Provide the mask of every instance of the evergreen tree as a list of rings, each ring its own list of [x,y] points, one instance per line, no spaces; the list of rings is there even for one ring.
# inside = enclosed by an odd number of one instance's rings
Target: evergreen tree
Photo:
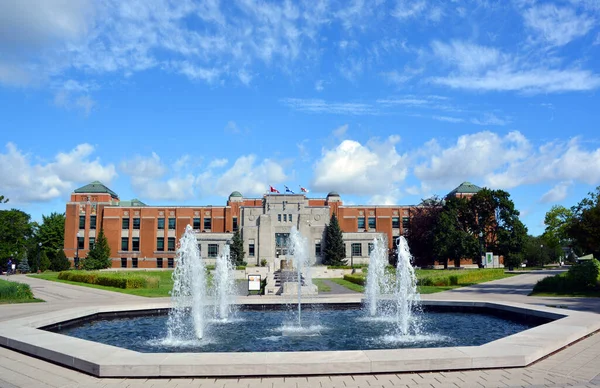
[[[71,266],[71,265],[64,252],[61,248],[58,252],[52,256],[51,261],[51,266],[50,268],[54,271],[60,272],[61,271],[68,270]]]
[[[27,255],[23,255],[23,256],[20,260],[18,265],[17,268],[20,273],[26,273],[30,272],[30,267],[28,263]]]
[[[243,240],[239,231],[236,231],[233,236],[232,241],[230,248],[230,258],[234,266],[239,266],[246,265],[246,262],[244,261],[245,255],[243,243]]]
[[[343,265],[347,265],[343,235],[336,216],[333,212],[328,227],[327,225],[325,231],[324,246],[325,244],[324,253],[323,264],[335,266]]]
[[[42,272],[47,271],[49,268],[50,270],[51,263],[45,251],[42,250],[40,254],[40,263],[39,270]]]
[[[100,229],[100,232],[97,238],[96,243],[92,249],[88,252],[88,256],[82,260],[82,265],[83,269],[87,270],[91,270],[102,269],[107,268],[111,266],[110,247],[102,229]]]

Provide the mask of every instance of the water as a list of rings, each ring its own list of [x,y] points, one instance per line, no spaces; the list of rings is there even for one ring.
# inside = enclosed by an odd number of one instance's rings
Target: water
[[[226,244],[217,258],[214,276],[214,283],[215,305],[214,312],[215,318],[222,320],[227,320],[232,312],[232,309],[235,290],[235,282],[233,274],[234,268],[230,256],[230,246]]]
[[[189,224],[180,240],[175,259],[176,265],[173,275],[174,284],[171,293],[172,308],[169,313],[167,325],[168,331],[166,341],[178,341],[189,337],[190,329],[192,329],[195,337],[200,339],[204,337],[206,322],[207,287],[206,270],[204,263],[201,259],[196,237],[192,227]]]
[[[367,311],[371,318],[385,320],[394,319],[396,326],[397,335],[407,335],[411,333],[416,335],[420,333],[419,323],[416,314],[420,297],[417,290],[415,273],[412,264],[412,257],[406,239],[402,236],[397,239],[397,264],[395,274],[387,271],[388,255],[387,243],[383,237],[379,237],[374,240],[374,248],[370,255],[365,294]],[[390,299],[390,295],[394,303],[381,304],[383,300]]]
[[[388,251],[387,242],[384,237],[381,235],[373,240],[374,247],[370,254],[368,271],[367,276],[367,282],[365,290],[366,306],[370,316],[374,317],[378,314],[379,304],[382,296],[387,290],[387,284],[388,280],[386,277],[385,269],[388,263]]]
[[[417,284],[415,273],[412,264],[412,258],[407,241],[402,235],[397,239],[397,257],[395,297],[397,308],[396,312],[397,320],[397,326],[401,334],[405,335],[409,333],[410,325],[415,321],[413,317],[415,309],[420,299],[420,296],[417,290]]]
[[[312,280],[309,268],[311,264],[308,253],[308,241],[299,231],[294,225],[291,229],[288,251],[291,256],[293,267],[297,274],[297,322],[298,326],[302,326],[302,276],[304,272],[305,284],[310,287],[312,284]]]
[[[211,328],[202,340],[194,339],[167,342],[162,340],[166,336],[168,316],[160,315],[96,320],[58,331],[63,334],[147,353],[170,352],[238,352],[354,350],[466,346],[477,346],[527,329],[535,325],[479,313],[426,311],[418,317],[423,329],[422,333],[397,334],[395,319],[369,318],[359,306],[341,309],[314,308],[304,305],[304,327],[296,329],[297,333],[284,333],[285,323],[288,318],[288,312],[284,310],[238,310],[234,320],[211,322]],[[191,315],[184,317],[191,326]],[[310,325],[305,322],[319,322]]]

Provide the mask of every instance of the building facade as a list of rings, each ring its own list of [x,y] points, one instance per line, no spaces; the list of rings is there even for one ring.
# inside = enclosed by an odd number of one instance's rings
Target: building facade
[[[111,248],[112,268],[174,268],[178,240],[183,234],[187,225],[191,226],[196,234],[201,255],[210,264],[214,263],[219,253],[231,239],[236,231],[240,232],[244,242],[245,259],[249,265],[259,265],[265,261],[273,268],[277,268],[287,253],[287,243],[294,225],[308,241],[310,259],[318,263],[321,259],[324,230],[334,212],[337,216],[343,235],[349,264],[367,263],[374,238],[381,234],[386,236],[389,248],[393,248],[396,239],[405,233],[409,226],[412,206],[353,205],[345,207],[339,194],[331,191],[325,198],[309,198],[303,194],[266,194],[261,198],[245,198],[241,193],[233,191],[224,206],[149,206],[137,199],[122,202],[117,194],[101,183],[96,181],[75,190],[66,206],[65,237],[64,252],[73,263],[78,258],[86,257],[89,250],[94,245],[101,227]]]

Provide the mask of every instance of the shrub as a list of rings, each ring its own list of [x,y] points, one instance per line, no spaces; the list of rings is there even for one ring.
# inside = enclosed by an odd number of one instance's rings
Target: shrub
[[[244,265],[238,265],[237,267],[236,265],[236,270],[245,270],[246,268],[246,266]]]
[[[29,285],[21,283],[4,281],[5,280],[0,280],[0,301],[5,300],[22,300],[33,299],[33,294],[31,290]]]
[[[59,273],[58,278],[62,280],[66,280],[76,282],[106,286],[125,289],[144,288],[159,288],[160,279],[157,277],[137,274],[125,273],[109,273],[93,272],[71,271],[64,271]]]
[[[344,275],[344,280],[351,282],[358,285],[365,286],[366,284],[366,277],[358,275]]]
[[[568,273],[572,280],[574,285],[579,287],[582,289],[592,289],[597,286],[600,275],[600,262],[595,259],[591,259],[579,264],[574,265],[569,269]]]
[[[266,259],[262,259],[260,262],[260,266],[262,267],[266,267],[268,262]]]

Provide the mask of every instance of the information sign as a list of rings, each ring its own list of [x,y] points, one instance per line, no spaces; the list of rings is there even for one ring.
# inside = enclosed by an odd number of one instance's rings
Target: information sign
[[[252,274],[248,275],[248,291],[261,291],[261,275],[257,274]]]

